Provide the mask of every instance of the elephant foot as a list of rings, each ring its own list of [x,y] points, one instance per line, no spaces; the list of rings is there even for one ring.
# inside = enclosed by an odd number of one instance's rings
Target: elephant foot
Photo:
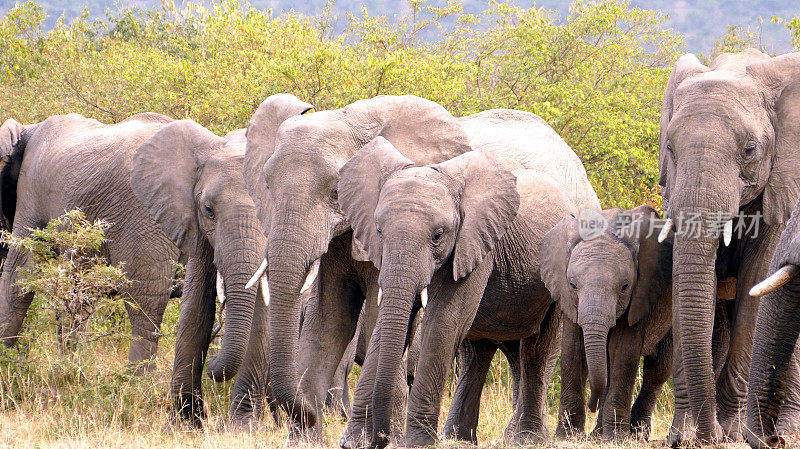
[[[176,397],[173,410],[170,414],[169,424],[177,426],[187,426],[193,429],[199,429],[203,427],[203,422],[206,417],[204,409],[204,404],[202,399],[198,394],[190,393],[178,393]]]
[[[651,430],[651,420],[649,417],[645,419],[638,419],[631,422],[631,434],[634,438],[642,440],[649,441]]]
[[[555,438],[558,440],[564,440],[576,438],[582,438],[584,435],[584,430],[582,426],[580,427],[573,426],[572,424],[567,421],[560,421],[556,427]]]
[[[800,433],[800,412],[792,410],[790,413],[782,409],[775,427],[778,434],[781,435],[791,435]]]
[[[302,428],[295,423],[290,423],[289,429],[289,433],[287,437],[287,446],[297,447],[310,446],[314,447],[323,445],[324,443],[319,426],[317,426],[310,428]]]
[[[421,429],[408,429],[405,438],[396,444],[399,447],[423,447],[435,445],[438,441],[436,435],[427,432]],[[378,448],[382,449],[382,447]]]
[[[740,442],[744,440],[744,428],[745,422],[738,409],[727,412],[718,409],[718,414],[717,414],[723,440],[729,442]]]
[[[339,441],[339,446],[344,449],[359,449],[369,447],[369,437],[363,423],[361,422],[356,422],[351,419],[347,425],[344,433]]]
[[[757,435],[748,429],[746,432],[746,441],[751,448],[754,449],[781,448],[786,447],[786,440],[782,437],[778,435],[765,436],[763,435]]]
[[[672,447],[695,446],[714,445],[723,441],[723,431],[721,425],[715,420],[709,436],[703,436],[698,433],[698,429],[695,427],[684,426],[680,431],[676,431],[674,427],[671,427],[666,441],[668,445]]]

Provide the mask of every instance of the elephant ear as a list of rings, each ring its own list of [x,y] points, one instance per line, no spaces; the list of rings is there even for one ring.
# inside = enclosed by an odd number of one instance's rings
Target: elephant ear
[[[134,193],[137,197],[150,211],[151,215],[175,244],[185,253],[194,257],[201,246],[201,238],[194,190],[199,168],[211,154],[225,144],[225,139],[220,138],[192,120],[179,120],[171,123],[163,128],[136,150],[131,170],[131,180]]]
[[[775,147],[770,178],[764,191],[764,216],[766,224],[781,224],[787,221],[800,194],[800,186],[797,179],[797,170],[800,165],[800,53],[792,53],[752,63],[747,66],[747,73],[761,84],[764,88],[765,103],[774,110],[773,125],[775,133]]]
[[[637,280],[631,294],[631,301],[628,311],[627,323],[631,326],[647,317],[671,281],[672,271],[672,241],[658,242],[658,232],[650,232],[655,228],[650,225],[659,218],[655,209],[650,206],[644,205],[625,213],[633,219],[621,228],[615,231],[620,238],[627,242],[632,251],[635,264],[637,268]]]
[[[460,183],[460,206],[461,224],[455,243],[453,259],[453,278],[457,280],[471,273],[494,248],[515,219],[520,203],[520,195],[516,188],[516,177],[511,171],[507,170],[490,154],[482,151],[472,151],[432,167]]]
[[[667,149],[667,129],[673,113],[673,99],[675,90],[685,80],[697,74],[709,71],[708,67],[702,64],[694,54],[683,54],[674,65],[665,90],[661,114],[659,148],[659,183],[661,187],[664,209],[668,209],[670,193],[670,188],[673,184],[676,168],[671,154]]]
[[[559,303],[563,312],[573,323],[577,323],[577,297],[570,292],[569,281],[566,274],[571,252],[575,245],[581,241],[578,230],[578,219],[571,214],[565,217],[545,235],[540,243],[539,250],[541,257],[541,277],[546,287],[550,292],[553,299]]]
[[[275,150],[277,132],[281,124],[290,117],[306,113],[314,108],[311,104],[305,102],[290,94],[282,93],[270,96],[262,102],[250,120],[246,133],[246,141],[243,174],[248,190],[256,205],[257,215],[265,232],[269,229],[270,211],[264,206],[269,203],[265,200],[268,190],[262,174],[262,169]]]
[[[402,155],[389,141],[382,137],[376,137],[353,156],[339,171],[338,192],[339,204],[353,230],[353,256],[358,260],[364,260],[365,255],[379,270],[381,266],[381,244],[378,237],[374,214],[383,184],[390,175],[396,171],[415,163]]]
[[[388,140],[399,152],[420,165],[427,165],[445,161],[472,150],[468,137],[458,120],[438,103],[414,95],[392,96],[388,95],[357,101],[345,107],[342,112],[345,117],[353,117],[354,129],[359,129],[365,134],[361,137],[370,140],[374,137],[381,136]]]
[[[12,229],[16,206],[17,182],[25,147],[23,140],[23,133],[26,127],[15,120],[9,118],[0,127],[0,190],[0,204],[2,208],[2,228],[9,231]]]

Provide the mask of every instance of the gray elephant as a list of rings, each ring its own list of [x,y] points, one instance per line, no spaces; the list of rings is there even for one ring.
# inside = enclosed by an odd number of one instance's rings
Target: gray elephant
[[[339,169],[364,145],[378,135],[385,137],[406,155],[424,163],[440,162],[470,150],[467,137],[454,117],[437,104],[414,96],[382,96],[356,102],[344,108],[330,111],[308,112],[312,106],[287,93],[268,97],[252,117],[248,130],[244,173],[264,229],[269,229],[265,262],[255,278],[266,272],[269,277],[271,303],[270,324],[270,380],[275,397],[292,418],[291,438],[306,435],[305,430],[311,428],[315,432],[329,387],[343,353],[356,332],[359,316],[363,315],[360,348],[366,349],[377,315],[378,272],[372,264],[365,262],[364,251],[352,241],[352,232],[338,205]],[[300,337],[284,330],[298,328],[300,317],[299,291],[310,272],[319,272],[316,293],[306,310]],[[397,396],[404,394],[399,379]]]
[[[741,438],[742,409],[745,399],[758,300],[747,293],[751,285],[765,277],[770,259],[783,227],[800,191],[797,179],[800,166],[800,122],[797,118],[800,102],[800,53],[772,58],[752,48],[743,53],[719,55],[708,68],[691,55],[684,55],[675,63],[666,89],[661,118],[659,162],[663,201],[669,225],[677,224],[673,253],[673,286],[675,296],[673,322],[677,357],[676,382],[687,388],[676,388],[676,412],[668,440],[672,443],[696,439],[703,442],[718,441],[723,434],[733,439]],[[718,381],[713,374],[712,345],[716,279],[737,278],[736,298],[726,304],[731,327],[727,355]],[[735,228],[743,231],[733,238]],[[797,423],[797,417],[787,421]]]
[[[800,203],[798,203],[777,246],[770,268],[771,276],[750,291],[753,296],[762,296],[755,329],[747,399],[747,441],[752,448],[773,447],[785,447],[785,441],[782,436],[792,431],[791,426],[783,422],[789,414],[783,408],[793,407],[794,413],[798,413],[796,396],[800,393],[800,382],[787,374],[797,370],[798,359],[792,356],[797,344],[800,331],[800,277],[796,277],[800,269]]]
[[[129,361],[150,367],[157,348],[159,326],[171,291],[174,263],[182,253],[189,256],[183,291],[172,386],[177,414],[198,426],[203,413],[199,381],[213,323],[217,270],[223,274],[227,297],[226,330],[219,355],[209,363],[209,370],[218,381],[233,377],[242,366],[244,374],[237,376],[231,409],[233,418],[251,416],[252,399],[264,396],[259,385],[266,385],[259,358],[261,350],[250,335],[266,332],[262,325],[250,326],[255,313],[257,323],[265,322],[263,301],[256,301],[256,291],[244,288],[252,270],[258,267],[265,242],[242,177],[243,137],[240,131],[221,139],[192,121],[174,121],[156,113],[139,114],[115,125],[107,125],[75,114],[51,117],[41,123],[24,126],[10,119],[0,129],[1,140],[4,211],[15,236],[22,237],[66,211],[80,206],[90,219],[101,218],[111,223],[103,253],[111,263],[124,262],[127,276],[135,282],[121,294],[129,296],[136,307],[128,307],[133,332]],[[14,343],[32,299],[31,295],[21,293],[15,282],[17,269],[27,263],[27,253],[12,248],[0,279],[0,325],[6,345]]]
[[[366,425],[373,446],[381,447],[390,441],[389,406],[392,402],[393,384],[408,325],[416,310],[427,302],[429,284],[433,293],[420,328],[421,354],[409,399],[405,445],[417,446],[435,442],[442,386],[447,373],[456,348],[461,340],[520,341],[521,376],[515,417],[507,432],[520,441],[532,435],[545,436],[546,428],[543,394],[548,378],[545,368],[557,340],[558,315],[538,275],[538,240],[563,216],[576,210],[575,203],[597,207],[597,200],[578,158],[551,128],[534,114],[494,109],[461,120],[476,147],[481,149],[436,165],[419,167],[395,150],[390,143],[377,137],[340,170],[339,199],[358,242],[362,242],[373,264],[380,268],[382,299],[377,327],[370,350],[363,372],[375,371],[370,402],[371,422]],[[477,410],[474,398],[452,405],[444,435],[474,438],[475,412],[459,413],[462,407]],[[466,367],[476,385],[482,384],[496,345],[477,343],[476,363]],[[353,410],[363,401],[360,378]],[[468,388],[461,376],[455,399],[462,401],[461,386]],[[514,213],[515,203],[521,194],[520,214]]]
[[[540,246],[542,279],[562,309],[563,325],[561,368],[562,375],[558,435],[564,436],[573,432],[583,432],[585,420],[585,385],[587,372],[591,387],[590,410],[599,412],[595,434],[608,438],[637,434],[647,439],[650,429],[650,418],[662,387],[672,372],[671,298],[672,242],[659,243],[651,225],[657,214],[651,206],[642,206],[631,210],[610,209],[597,213],[608,226],[604,232],[593,232],[579,226],[579,219],[586,220],[592,216],[567,216],[545,235]],[[631,410],[631,401],[640,359],[644,355],[643,385]]]

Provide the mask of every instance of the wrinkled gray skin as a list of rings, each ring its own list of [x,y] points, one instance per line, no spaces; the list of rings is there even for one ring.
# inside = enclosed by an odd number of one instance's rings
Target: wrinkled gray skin
[[[631,210],[614,209],[603,211],[602,216],[610,226],[602,234],[582,236],[579,231],[579,220],[571,215],[566,217],[545,236],[541,243],[542,265],[542,278],[563,312],[564,330],[561,361],[562,373],[558,436],[584,432],[585,419],[585,377],[587,372],[591,388],[590,410],[600,412],[594,434],[609,439],[634,434],[645,438],[649,437],[651,415],[664,382],[670,377],[672,366],[671,302],[672,242],[657,243],[658,232],[652,233],[650,223],[656,212],[648,205]],[[644,355],[643,385],[632,409],[631,403],[639,362]]]
[[[797,396],[800,392],[800,385],[796,379],[787,374],[797,370],[797,357],[792,357],[800,332],[800,277],[795,277],[780,289],[761,298],[755,331],[748,389],[747,406],[747,441],[752,448],[782,447],[782,439],[779,435],[792,433],[792,427],[780,421],[791,415],[783,408],[792,407],[797,414]],[[800,203],[798,203],[777,246],[770,268],[771,273],[787,264],[800,265]]]
[[[461,339],[505,341],[520,340],[521,375],[517,405],[509,437],[518,441],[547,435],[544,413],[545,368],[557,341],[559,314],[538,275],[538,240],[562,217],[575,209],[574,203],[561,192],[597,202],[579,160],[557,135],[535,115],[502,110],[485,112],[474,117],[470,127],[485,123],[494,135],[477,134],[492,143],[481,143],[481,149],[433,166],[417,167],[384,139],[376,138],[345,165],[340,173],[339,202],[354,230],[355,239],[363,243],[370,260],[381,269],[379,282],[384,293],[377,326],[369,353],[377,358],[372,393],[372,413],[371,446],[382,447],[389,443],[393,383],[406,338],[408,323],[420,305],[419,292],[428,287],[429,303],[419,333],[422,349],[410,395],[404,446],[420,446],[435,442],[442,389],[450,364]],[[530,126],[541,134],[553,133],[563,152],[543,139],[526,139],[521,132]],[[542,162],[533,152],[538,150],[551,157],[550,174],[526,168],[526,164]],[[454,434],[474,435],[474,429],[455,429]],[[449,419],[446,431],[458,423],[458,419]],[[354,408],[360,401],[357,388]],[[457,415],[458,403],[450,407]],[[364,370],[372,364],[369,355]]]
[[[673,327],[675,334],[676,360],[682,360],[675,373],[686,380],[686,389],[676,389],[676,414],[668,440],[673,443],[695,440],[706,443],[720,440],[723,434],[733,439],[741,439],[742,419],[758,300],[748,295],[749,288],[764,277],[782,228],[800,193],[796,179],[800,164],[800,122],[797,118],[800,103],[800,54],[791,54],[773,58],[751,49],[739,54],[721,54],[707,68],[692,55],[684,55],[675,64],[666,89],[662,113],[659,160],[661,185],[666,215],[677,222],[682,218],[698,217],[708,231],[722,214],[723,221],[739,214],[763,213],[757,237],[750,233],[734,239],[729,247],[720,244],[722,239],[712,233],[678,233],[674,239],[673,264]],[[733,324],[730,330],[729,350],[719,379],[715,380],[712,365],[712,338],[714,321],[716,280],[731,276],[737,278],[737,296],[728,306],[729,318]],[[677,412],[686,406],[688,413]],[[734,218],[734,230],[740,224]]]
[[[306,113],[312,106],[287,93],[268,97],[259,107],[248,126],[244,174],[264,229],[269,229],[266,253],[272,310],[270,314],[270,380],[276,399],[292,418],[291,438],[300,438],[309,427],[315,429],[309,436],[314,436],[328,389],[343,353],[356,332],[359,314],[364,313],[362,339],[357,346],[365,351],[377,314],[376,308],[378,271],[366,259],[359,245],[352,245],[352,233],[337,203],[339,170],[361,147],[378,135],[384,136],[409,157],[424,163],[436,163],[470,150],[466,137],[455,119],[439,105],[413,96],[382,96],[356,102],[342,109]],[[320,265],[316,294],[307,308],[300,336],[284,330],[298,328],[300,317],[300,290],[310,266],[318,258]]]
[[[264,243],[251,198],[247,195],[241,173],[243,142],[238,132],[238,150],[230,148],[228,140],[217,137],[190,120],[175,122],[165,116],[150,113],[137,115],[115,125],[107,125],[78,115],[54,116],[38,124],[24,126],[10,119],[0,128],[5,219],[11,222],[14,236],[22,237],[66,211],[79,206],[91,220],[101,218],[111,223],[103,252],[113,264],[124,262],[127,276],[135,282],[121,294],[130,296],[137,307],[128,307],[133,335],[128,361],[150,367],[157,348],[158,330],[171,289],[174,266],[180,251],[189,256],[181,310],[172,387],[178,414],[197,425],[203,414],[199,380],[214,318],[215,276],[218,268],[224,276],[228,301],[226,330],[220,354],[208,364],[218,381],[235,375],[246,353],[252,354],[245,367],[249,374],[238,377],[234,399],[245,398],[232,408],[234,418],[249,406],[249,396],[260,393],[250,387],[260,375],[255,347],[248,347],[256,292],[243,289],[252,269],[257,268]],[[14,344],[32,298],[20,292],[15,283],[17,269],[27,263],[26,253],[12,249],[0,280],[0,325],[6,344]],[[258,306],[254,313],[263,313]]]

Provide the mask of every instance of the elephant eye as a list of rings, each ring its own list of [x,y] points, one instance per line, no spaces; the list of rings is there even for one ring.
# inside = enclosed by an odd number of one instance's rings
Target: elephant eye
[[[578,289],[577,288],[576,284],[574,282],[570,281],[569,284],[570,288],[572,288],[574,290]]]
[[[671,153],[673,150],[670,139],[669,141],[668,139],[666,142],[666,151]]]
[[[205,205],[204,207],[204,211],[209,218],[214,219],[214,213],[212,207],[209,205]]]
[[[756,146],[755,142],[749,142],[745,145],[744,150],[744,154],[746,158],[752,157],[752,156],[755,152],[757,147]]]
[[[623,293],[627,291],[629,287],[629,285],[628,283],[624,283],[626,284],[622,285],[621,290]]]
[[[330,196],[333,202],[338,202],[338,190],[339,189],[335,188],[331,190]]]
[[[440,228],[434,234],[432,238],[433,243],[438,243],[441,239],[444,233],[444,229]]]
[[[378,236],[378,237],[382,237],[382,232],[380,228],[376,228],[376,232]]]

